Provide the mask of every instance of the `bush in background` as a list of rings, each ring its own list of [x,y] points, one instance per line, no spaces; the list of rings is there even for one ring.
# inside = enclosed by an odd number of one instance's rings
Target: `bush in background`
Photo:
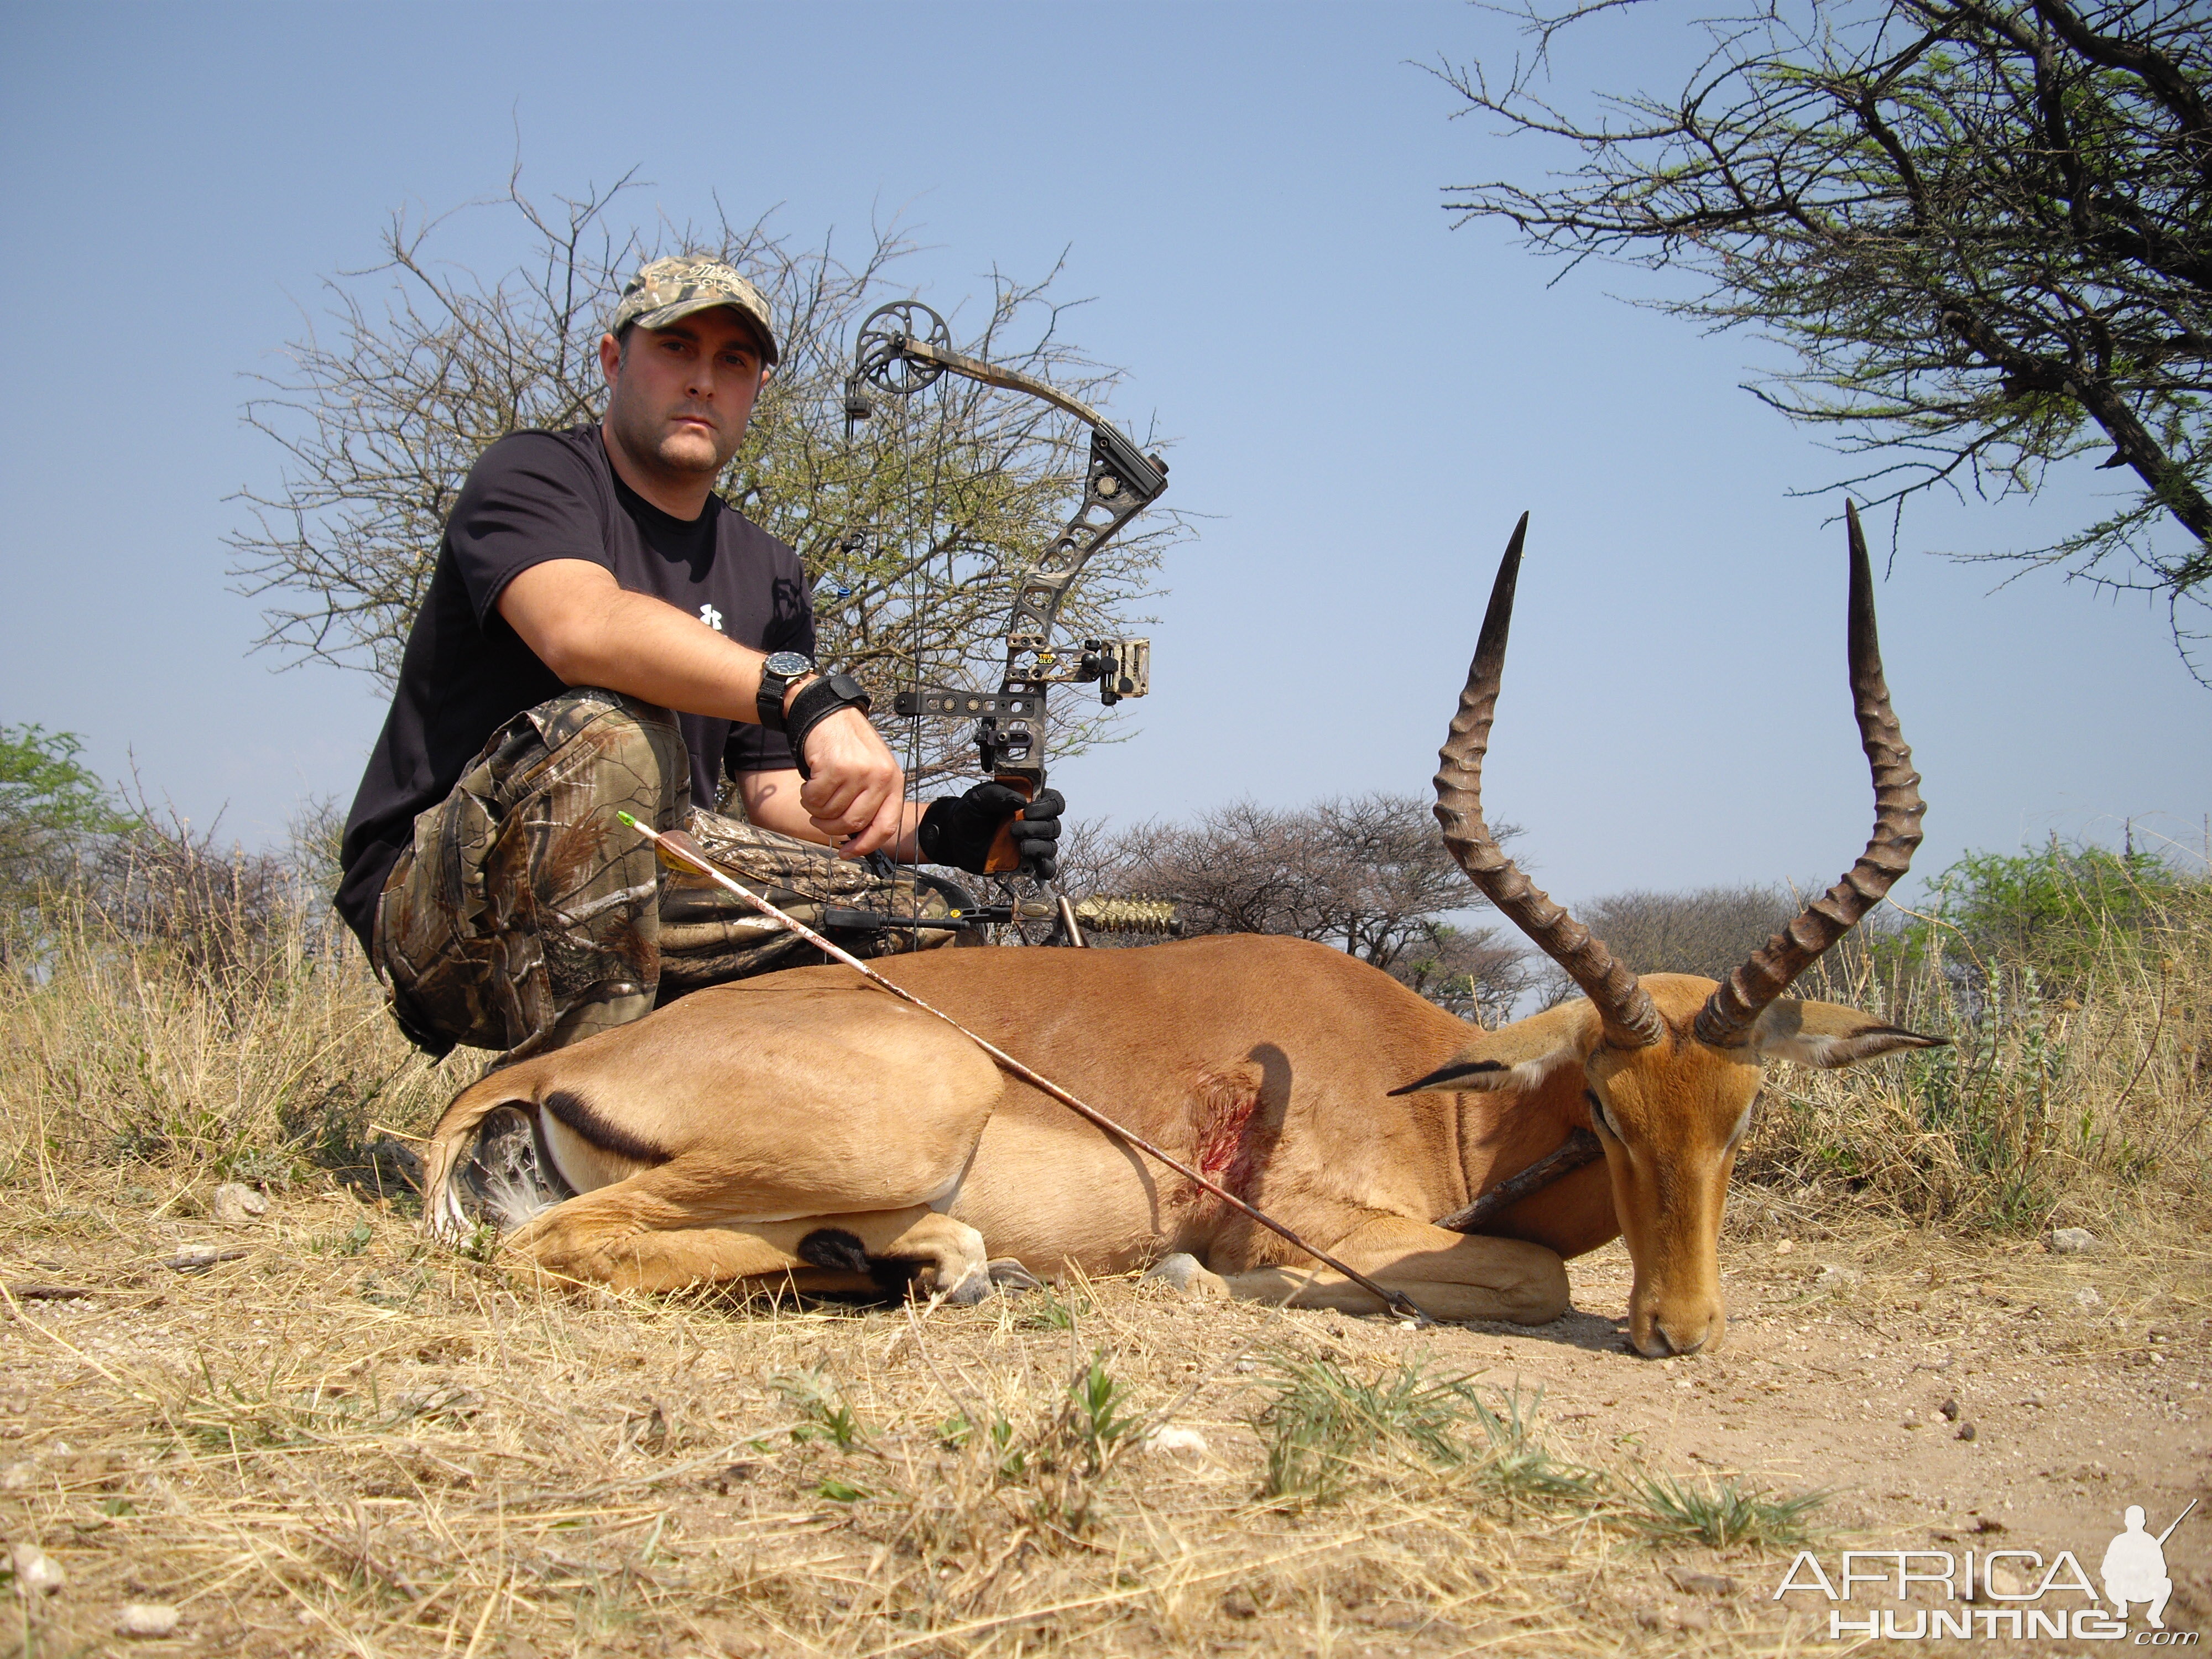
[[[1899,930],[1848,939],[1797,987],[1801,994],[1850,1002],[1900,1025],[1953,1038],[1952,1046],[1840,1073],[1776,1067],[1741,1162],[1749,1175],[1788,1208],[1842,1195],[1915,1221],[2014,1231],[2108,1216],[2161,1196],[2200,1208],[2212,1156],[2212,882],[2164,860],[2053,844],[2019,854],[1970,854],[1934,883],[1935,902]]]
[[[76,761],[76,738],[11,727],[9,759],[28,755],[0,792],[0,826],[38,828],[35,856],[13,865],[0,919],[0,1182],[42,1185],[51,1199],[75,1177],[148,1165],[283,1185],[319,1167],[378,1183],[378,1121],[408,1131],[424,1126],[459,1085],[408,1048],[385,1015],[381,993],[328,903],[331,811],[315,802],[295,822],[292,848],[281,854],[245,852],[142,802],[126,809]]]

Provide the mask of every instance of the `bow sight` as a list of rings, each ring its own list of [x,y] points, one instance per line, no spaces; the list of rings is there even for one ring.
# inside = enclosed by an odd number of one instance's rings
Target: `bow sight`
[[[1006,636],[1006,667],[997,693],[924,684],[897,693],[894,708],[902,715],[973,720],[983,769],[1030,798],[1043,785],[1048,690],[1054,684],[1097,683],[1105,706],[1146,694],[1149,684],[1148,640],[1085,641],[1079,653],[1053,648],[1052,635],[1066,592],[1089,557],[1166,489],[1167,464],[1146,453],[1096,410],[1036,379],[953,351],[945,319],[920,301],[903,301],[880,307],[864,321],[843,403],[848,428],[875,412],[868,391],[904,398],[922,391],[948,371],[989,386],[1035,397],[1085,422],[1091,441],[1083,503],[1017,588]],[[994,849],[990,869],[1008,872],[1015,867],[1010,834]]]

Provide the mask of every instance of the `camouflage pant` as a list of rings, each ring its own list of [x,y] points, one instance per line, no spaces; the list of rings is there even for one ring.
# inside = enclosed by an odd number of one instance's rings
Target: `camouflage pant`
[[[663,872],[649,844],[618,823],[621,811],[661,830],[685,827],[730,873],[813,927],[839,921],[837,908],[943,918],[951,907],[924,884],[690,805],[688,752],[668,711],[607,691],[580,688],[525,711],[495,733],[443,803],[417,816],[411,848],[402,854],[380,896],[372,957],[398,1024],[421,1047],[440,1054],[459,1043],[501,1050],[508,1060],[561,1046],[639,1018],[661,1000],[746,975],[821,959],[820,954],[702,877]],[[871,955],[945,942],[951,932],[836,928],[823,929],[855,954]]]

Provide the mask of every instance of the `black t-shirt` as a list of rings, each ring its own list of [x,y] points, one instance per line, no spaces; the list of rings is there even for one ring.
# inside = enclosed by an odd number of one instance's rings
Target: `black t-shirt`
[[[814,653],[815,631],[803,570],[797,554],[712,496],[699,520],[678,520],[634,493],[615,475],[597,425],[563,433],[524,432],[497,441],[473,466],[448,521],[430,586],[408,638],[392,708],[346,822],[337,908],[365,944],[371,939],[378,896],[420,813],[444,799],[494,732],[518,714],[568,689],[496,611],[497,599],[518,572],[550,559],[586,559],[611,569],[621,588],[655,595],[749,647]],[[753,725],[683,713],[695,803],[713,805],[720,775],[792,769],[787,738]]]

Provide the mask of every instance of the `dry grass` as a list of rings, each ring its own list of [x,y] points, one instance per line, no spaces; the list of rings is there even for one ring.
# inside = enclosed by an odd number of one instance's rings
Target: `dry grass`
[[[58,1206],[19,1213],[0,1238],[9,1305],[8,1526],[64,1565],[71,1587],[40,1609],[50,1653],[95,1639],[126,1600],[173,1601],[201,1644],[220,1651],[390,1654],[1181,1652],[1263,1638],[1267,1650],[1457,1652],[1492,1644],[1538,1655],[1609,1650],[1663,1560],[1638,1539],[1656,1524],[1633,1480],[1547,1458],[1534,1401],[1476,1382],[1441,1385],[1455,1408],[1419,1414],[1420,1443],[1394,1444],[1389,1409],[1366,1441],[1330,1437],[1330,1492],[1270,1495],[1274,1413],[1319,1373],[1382,1398],[1431,1368],[1425,1334],[1321,1316],[1192,1304],[1145,1284],[1082,1285],[969,1311],[550,1297],[422,1246],[403,1218],[340,1190],[293,1199],[237,1240],[242,1253],[198,1275],[163,1267],[179,1232],[150,1206],[80,1186]],[[1148,1449],[1146,1435],[1163,1425],[1199,1432],[1205,1449]]]
[[[1739,1168],[1784,1211],[1805,1215],[1842,1203],[1911,1223],[2021,1237],[2070,1224],[2118,1231],[2144,1212],[2201,1212],[2212,1196],[2212,885],[2199,882],[2181,889],[2148,927],[2092,931],[2073,983],[2051,989],[2016,963],[1984,962],[1942,926],[1928,930],[1934,949],[1904,974],[1863,948],[1840,950],[1802,989],[1862,1007],[1911,1029],[1953,1037],[1953,1045],[1884,1065],[1833,1073],[1776,1067]]]
[[[174,1601],[196,1650],[527,1658],[577,1652],[1018,1655],[1023,1653],[1776,1651],[1798,1640],[1748,1602],[1692,1629],[1639,1623],[1672,1568],[1754,1576],[1821,1513],[1792,1510],[1793,1492],[1715,1480],[1547,1417],[1536,1395],[1450,1370],[1431,1336],[1382,1322],[1187,1303],[1144,1284],[1075,1285],[971,1311],[550,1296],[423,1245],[375,1147],[390,1131],[420,1133],[476,1062],[428,1066],[392,1033],[351,941],[287,909],[237,921],[236,948],[210,952],[133,935],[80,904],[52,908],[30,970],[0,981],[0,1526],[47,1549],[71,1578],[0,1646],[57,1655],[98,1649],[125,1601]],[[2067,1007],[1999,1010],[1965,1071],[1782,1075],[1752,1160],[1748,1235],[1820,1232],[1822,1218],[1884,1206],[1901,1218],[1954,1218],[1956,1234],[2112,1216],[2202,1190],[2210,941],[2203,931]],[[218,1179],[254,1182],[276,1200],[266,1222],[227,1233],[204,1218]],[[232,1251],[204,1273],[164,1265],[186,1243]],[[1964,1100],[1994,1156],[1930,1111]],[[1147,1449],[1161,1425],[1198,1431],[1204,1451]],[[1946,1027],[1958,1007],[1897,1011]],[[2035,1204],[1994,1198],[2027,1179]]]
[[[49,902],[34,949],[18,947],[7,960],[31,964],[29,970],[0,974],[0,1184],[54,1196],[86,1168],[142,1168],[148,1181],[179,1172],[241,1179],[279,1189],[318,1170],[346,1170],[373,1182],[380,1125],[420,1130],[477,1068],[481,1055],[431,1066],[396,1033],[350,936],[294,903],[215,916],[224,949],[205,953],[188,940],[131,938],[113,918],[77,895]]]

